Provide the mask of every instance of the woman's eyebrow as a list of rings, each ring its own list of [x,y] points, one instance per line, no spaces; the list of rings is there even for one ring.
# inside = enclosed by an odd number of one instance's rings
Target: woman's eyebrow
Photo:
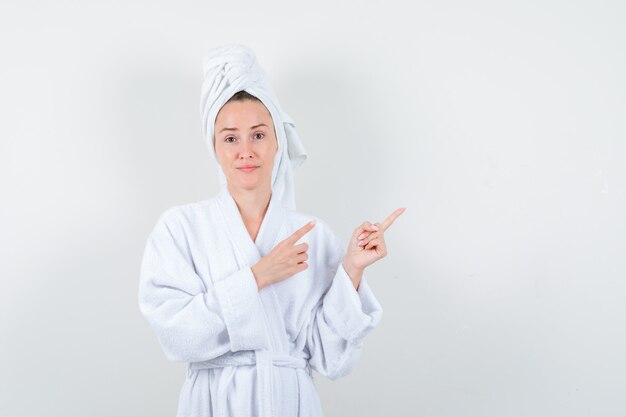
[[[227,130],[232,131],[237,131],[238,129],[234,127],[232,128],[225,128],[221,129],[218,133],[220,133]],[[269,127],[265,124],[261,123],[250,127],[250,129],[254,129],[261,126]]]

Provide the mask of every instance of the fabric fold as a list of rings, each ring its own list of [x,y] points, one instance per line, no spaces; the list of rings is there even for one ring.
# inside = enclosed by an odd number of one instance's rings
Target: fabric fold
[[[153,328],[164,351],[169,359],[176,361],[192,362],[214,358],[234,348],[238,350],[264,348],[269,345],[269,336],[264,321],[263,308],[256,286],[256,282],[250,268],[243,268],[227,275],[214,284],[208,285],[197,272],[185,238],[185,225],[180,210],[167,210],[157,221],[147,240],[141,267],[139,289],[139,308]]]
[[[323,299],[324,313],[329,322],[344,339],[357,344],[380,322],[382,314],[382,308],[368,284],[365,274],[362,278],[357,291],[341,263],[334,277],[331,285]]]
[[[264,321],[264,309],[258,293],[258,286],[250,267],[245,267],[228,277],[215,283],[215,291],[222,306],[223,315],[230,341],[231,351],[252,350],[259,347],[259,341],[263,339],[265,348],[269,348],[269,340]]]

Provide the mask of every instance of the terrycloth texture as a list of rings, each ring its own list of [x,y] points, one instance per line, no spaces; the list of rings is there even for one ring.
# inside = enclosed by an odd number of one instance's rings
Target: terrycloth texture
[[[325,222],[321,219],[299,213],[284,206],[280,200],[272,198],[255,243],[251,238],[227,189],[222,189],[218,195],[210,199],[170,208],[161,215],[148,238],[141,267],[139,302],[141,311],[154,330],[167,358],[188,363],[188,372],[179,396],[178,417],[247,416],[275,417],[322,416],[322,408],[311,375],[311,368],[332,379],[346,375],[354,368],[362,352],[364,337],[381,321],[382,309],[363,276],[357,293],[342,266],[344,246]],[[317,225],[299,241],[309,243],[308,269],[259,291],[250,267],[280,242],[313,218]]]
[[[244,90],[260,99],[269,111],[273,121],[278,144],[272,175],[272,194],[282,201],[285,207],[295,210],[295,201],[293,171],[305,161],[307,156],[306,151],[296,132],[294,122],[281,107],[253,51],[244,45],[236,44],[229,44],[209,49],[206,53],[203,62],[204,80],[202,86],[200,103],[203,134],[208,147],[218,166],[219,183],[223,189],[226,185],[226,179],[217,159],[214,147],[214,136],[215,120],[220,109],[236,92]]]

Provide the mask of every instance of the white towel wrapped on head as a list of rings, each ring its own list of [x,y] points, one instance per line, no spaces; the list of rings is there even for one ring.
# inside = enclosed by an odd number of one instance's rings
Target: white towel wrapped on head
[[[305,161],[307,156],[306,151],[295,130],[295,123],[281,107],[254,52],[249,48],[240,44],[229,44],[209,49],[205,55],[203,63],[204,80],[202,85],[200,102],[203,132],[203,136],[212,155],[218,164],[220,186],[226,186],[226,179],[217,159],[214,147],[214,135],[215,121],[220,108],[236,93],[243,90],[260,99],[268,110],[272,118],[278,143],[278,149],[274,162],[272,177],[272,194],[283,202],[285,206],[295,210],[295,200],[293,171]]]

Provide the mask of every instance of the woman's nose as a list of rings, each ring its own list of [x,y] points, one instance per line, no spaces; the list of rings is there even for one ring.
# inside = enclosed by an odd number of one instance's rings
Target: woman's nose
[[[245,142],[244,142],[241,149],[240,155],[240,159],[251,158],[253,157],[253,153],[251,149],[251,145],[249,143]]]

